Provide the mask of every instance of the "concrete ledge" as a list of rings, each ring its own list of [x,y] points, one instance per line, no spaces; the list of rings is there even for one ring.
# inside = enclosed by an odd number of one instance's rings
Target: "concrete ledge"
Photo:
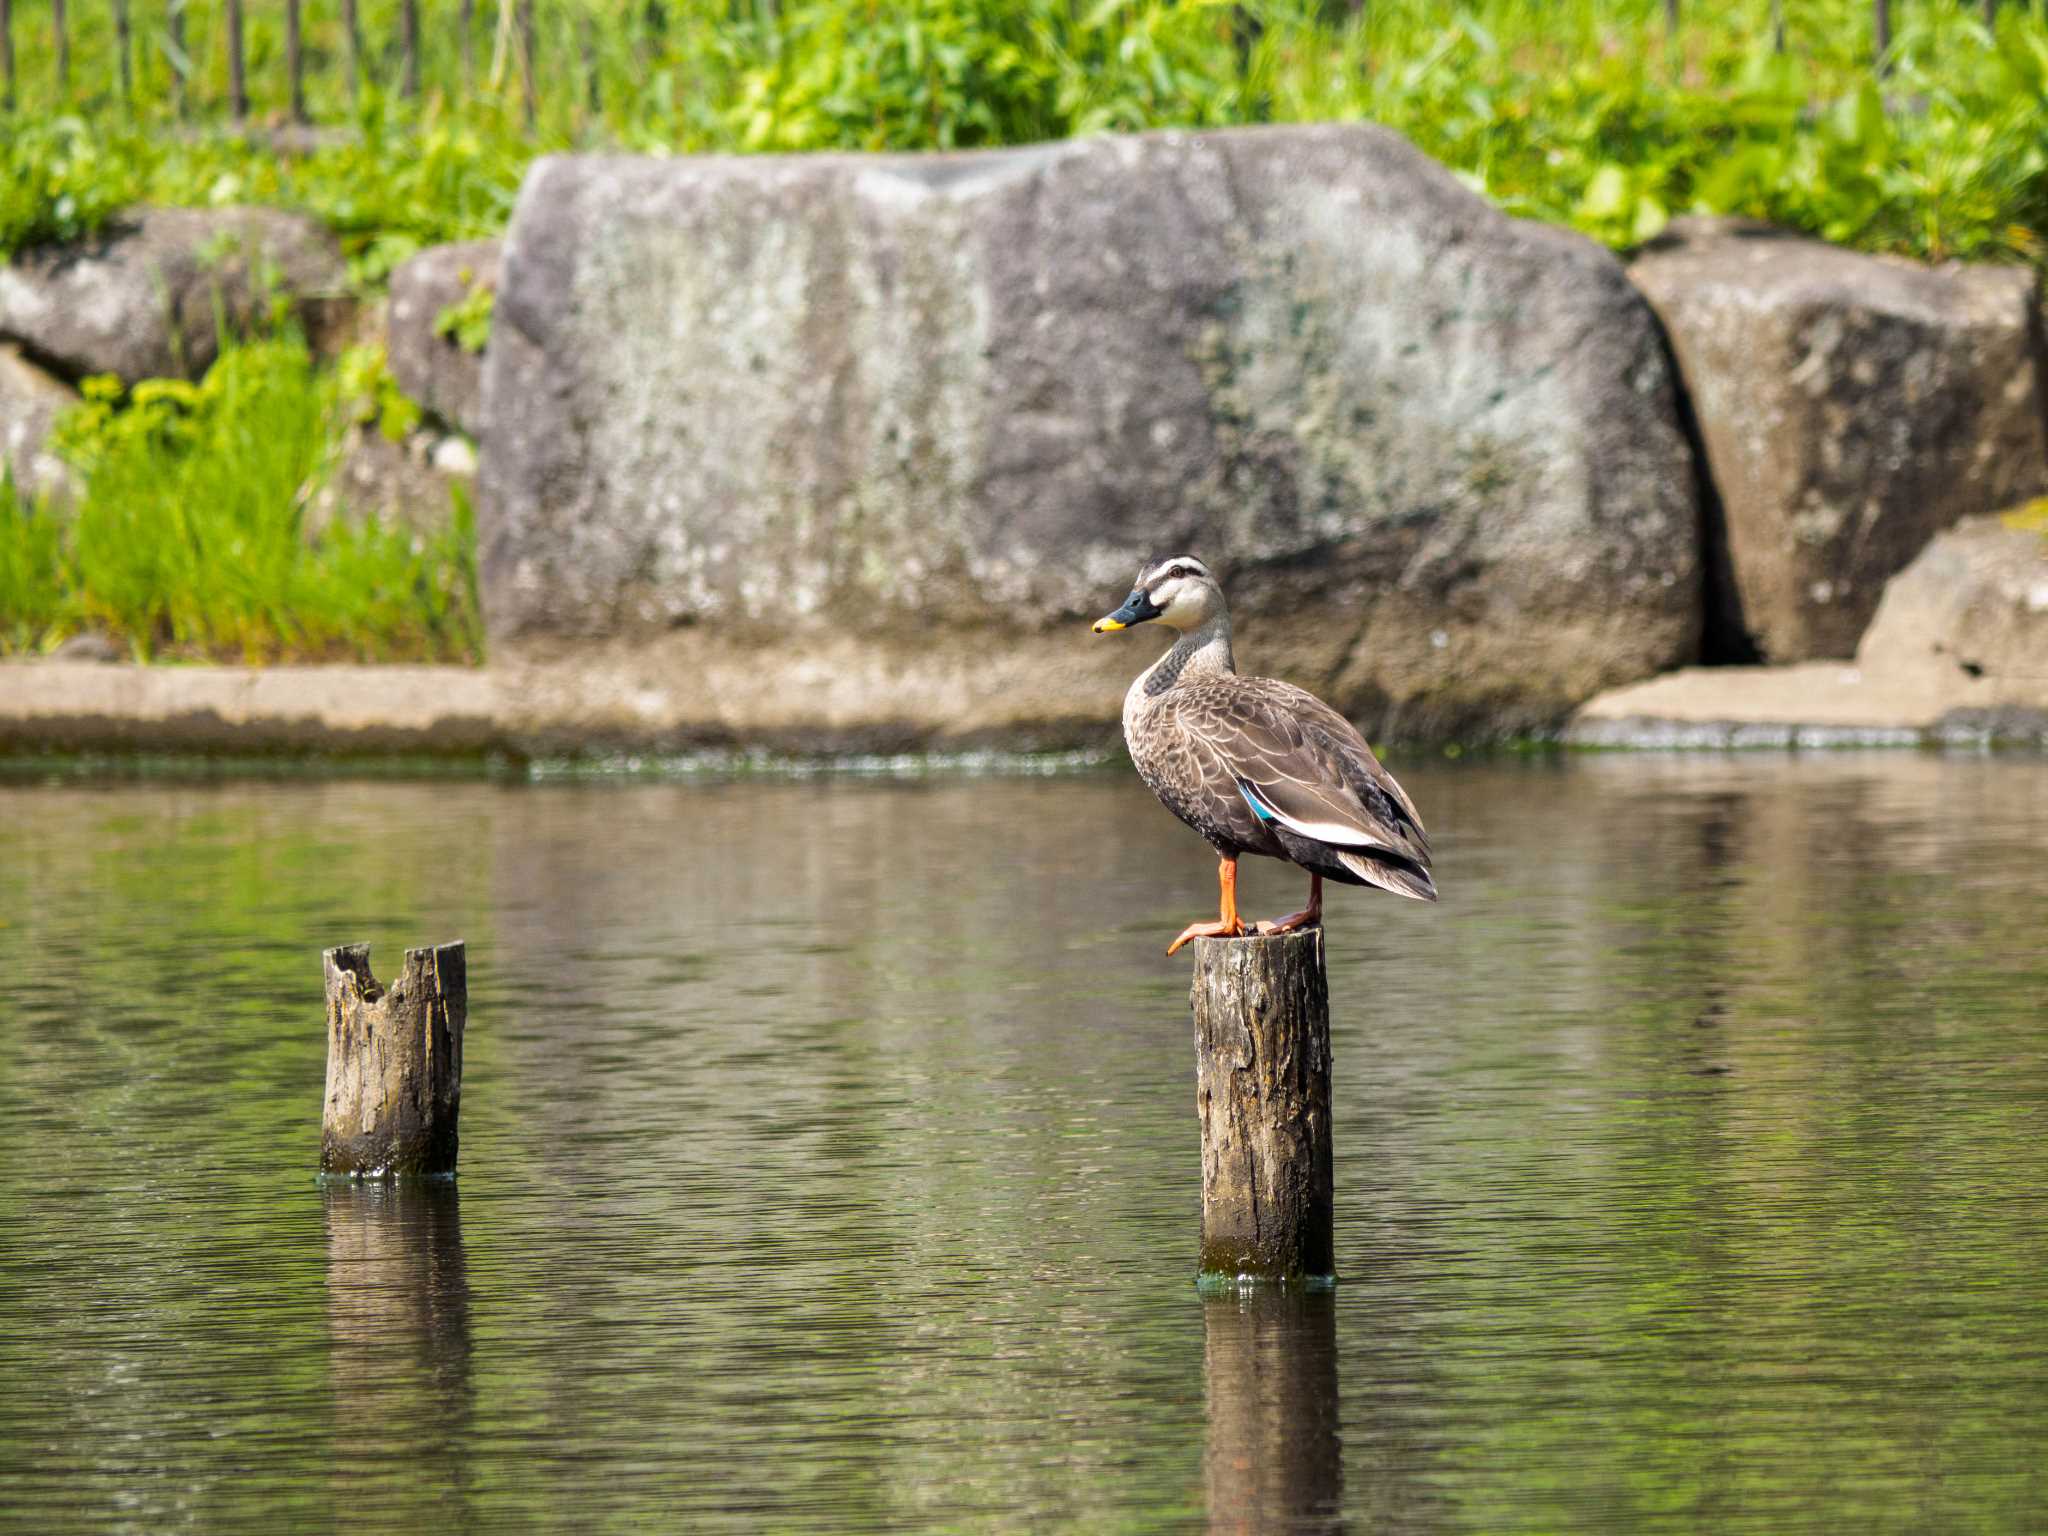
[[[178,750],[472,753],[505,746],[496,681],[488,672],[458,667],[362,666],[265,668],[144,666],[64,662],[23,662],[0,666],[0,748]]]
[[[2021,688],[2012,677],[1974,676],[1953,665],[1878,669],[1822,662],[1783,667],[1689,668],[1601,694],[1580,708],[1565,731],[1565,741],[1575,746],[1717,750],[1751,748],[1887,747],[2002,742],[2048,744],[2048,691],[2038,683]]]

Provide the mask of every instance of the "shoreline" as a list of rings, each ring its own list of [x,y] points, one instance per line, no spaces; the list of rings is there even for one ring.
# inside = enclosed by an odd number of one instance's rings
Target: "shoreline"
[[[789,718],[754,732],[715,716],[660,710],[635,729],[570,685],[575,663],[564,658],[541,669],[355,665],[264,668],[38,661],[0,664],[0,759],[15,765],[40,759],[130,762],[150,756],[280,762],[416,764],[423,772],[466,762],[515,766],[522,778],[603,778],[640,775],[1083,771],[1114,760],[1120,749],[1114,712],[998,727],[987,721],[955,734],[923,724],[858,730]],[[1847,663],[1774,668],[1690,668],[1603,693],[1557,730],[1493,743],[1385,742],[1399,756],[1571,752],[1722,753],[1753,751],[2048,750],[2048,708],[1999,703],[1983,679],[1985,698],[1897,696]]]

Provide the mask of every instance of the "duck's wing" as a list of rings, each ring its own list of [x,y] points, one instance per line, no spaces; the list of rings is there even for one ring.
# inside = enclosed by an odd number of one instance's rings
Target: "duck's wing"
[[[1304,690],[1272,679],[1233,677],[1182,684],[1175,692],[1182,728],[1216,758],[1256,814],[1337,851],[1350,851],[1375,864],[1383,854],[1426,872],[1430,861],[1430,841],[1412,801],[1380,764],[1356,729],[1333,709]]]

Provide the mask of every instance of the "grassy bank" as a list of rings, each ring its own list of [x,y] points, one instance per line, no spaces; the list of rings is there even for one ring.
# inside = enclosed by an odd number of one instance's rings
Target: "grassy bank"
[[[0,651],[36,651],[80,630],[103,633],[137,659],[478,661],[482,643],[476,593],[473,521],[459,500],[447,529],[427,536],[369,519],[317,519],[313,512],[344,433],[364,408],[342,388],[352,370],[318,371],[304,342],[287,337],[230,347],[198,385],[166,380],[143,383],[124,398],[112,380],[88,381],[85,402],[60,425],[57,447],[84,484],[77,504],[60,509],[32,505],[0,477]]]

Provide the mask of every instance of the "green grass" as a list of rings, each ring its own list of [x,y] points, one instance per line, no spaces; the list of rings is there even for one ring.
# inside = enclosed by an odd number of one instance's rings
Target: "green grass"
[[[371,519],[337,518],[314,534],[307,512],[328,471],[338,435],[359,407],[341,398],[338,373],[318,371],[305,344],[289,337],[230,346],[200,384],[152,380],[123,398],[113,380],[88,381],[86,402],[60,425],[57,449],[81,475],[86,489],[73,509],[30,508],[9,484],[0,496],[0,650],[37,651],[80,629],[108,633],[141,659],[476,661],[481,652],[471,515],[460,497],[447,530],[427,537]]]
[[[1203,0],[786,0],[781,4],[541,3],[542,88],[535,130],[524,127],[514,48],[492,78],[494,5],[479,6],[474,84],[466,89],[453,6],[428,6],[422,104],[397,101],[394,0],[364,0],[374,77],[351,107],[336,0],[307,6],[310,115],[338,135],[298,158],[222,133],[226,84],[220,0],[196,0],[186,9],[194,73],[189,126],[175,128],[162,7],[138,2],[135,106],[120,103],[108,6],[73,7],[73,89],[56,91],[46,0],[16,0],[21,109],[0,147],[0,250],[80,232],[130,200],[273,202],[312,210],[341,232],[368,283],[417,245],[501,229],[525,166],[536,153],[598,144],[655,152],[926,148],[1010,143],[1112,129],[1370,117],[1402,131],[1509,210],[1571,225],[1615,246],[1637,243],[1671,214],[1692,209],[1762,216],[1864,248],[1933,257],[2048,258],[2048,19],[2041,0],[2006,0],[1994,35],[1973,3],[1903,0],[1881,90],[1873,70],[1870,9],[1864,0],[1785,0],[1787,51],[1774,53],[1768,0],[1688,5],[1676,37],[1666,35],[1660,0],[1371,0],[1358,11],[1268,3],[1237,10]],[[254,6],[247,27],[255,118],[275,123],[286,105],[280,14]]]

